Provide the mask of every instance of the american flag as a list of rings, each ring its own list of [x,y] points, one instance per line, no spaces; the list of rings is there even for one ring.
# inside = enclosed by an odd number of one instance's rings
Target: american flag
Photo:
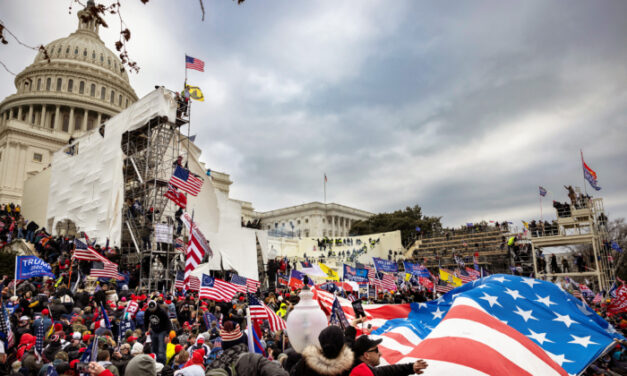
[[[481,277],[481,273],[479,271],[469,267],[466,267],[465,269],[468,274],[475,277],[475,279],[479,278]]]
[[[488,313],[471,298],[458,298],[446,315],[424,340],[399,359],[399,363],[412,362],[418,359],[424,359],[429,365],[429,373],[438,374],[472,374],[545,375],[567,375],[566,371],[548,354],[529,338]]]
[[[254,294],[248,293],[248,301],[251,319],[255,319],[268,320],[270,328],[273,331],[283,330],[286,329],[286,325],[285,321],[281,318],[273,311],[262,303],[259,300]]]
[[[249,278],[244,277],[234,274],[231,280],[231,284],[233,284],[237,287],[238,291],[243,293],[252,292],[256,292],[260,285],[259,281]]]
[[[181,217],[181,219],[189,232],[193,233],[198,242],[198,246],[202,247],[204,253],[210,257],[212,257],[213,253],[209,244],[203,233],[200,230],[197,222],[193,221],[193,217],[188,213],[184,213]]]
[[[592,301],[593,304],[597,304],[601,303],[602,299],[602,295],[599,293],[598,292]]]
[[[193,196],[197,196],[201,189],[203,184],[203,180],[197,177],[192,173],[188,170],[178,165],[177,165],[175,170],[169,182],[173,186],[177,187]]]
[[[594,294],[590,288],[585,284],[581,284],[580,283],[579,288],[582,294],[585,298],[592,297],[594,296]]]
[[[186,66],[185,64],[186,69],[192,69],[204,72],[204,63],[202,60],[186,55],[185,58]]]
[[[385,273],[381,279],[375,277],[372,284],[380,289],[391,291],[396,291],[397,287],[395,281],[394,276]]]
[[[372,284],[373,284],[373,282],[376,277],[376,273],[375,268],[369,265],[365,265],[364,268],[368,270],[368,275],[369,283]]]
[[[221,301],[230,302],[233,297],[237,294],[237,288],[232,284],[222,280],[203,274],[201,282],[199,298],[204,300],[204,298],[213,300],[217,301]]]
[[[178,237],[175,240],[175,249],[181,251],[183,251],[185,248],[185,244],[182,238]]]
[[[190,285],[188,290],[193,291],[199,291],[200,289],[200,282],[199,278],[194,276],[190,275],[189,279]],[[175,289],[183,289],[185,288],[184,283],[184,272],[182,271],[178,271],[177,274],[175,281],[175,286],[174,284]]]
[[[201,262],[205,254],[204,249],[201,244],[202,240],[197,237],[198,233],[195,231],[191,231],[191,236],[186,252],[186,259],[184,277],[185,285],[186,289],[190,289],[190,280],[191,273]]]
[[[436,292],[442,293],[446,293],[454,289],[454,287],[446,282],[447,281],[441,280],[438,276],[434,276],[435,282],[435,286]]]
[[[78,240],[75,240],[75,245],[76,247],[72,255],[72,258],[87,261],[93,261],[105,263],[111,263],[111,261],[98,253],[93,247],[85,245],[85,244]]]
[[[177,190],[176,187],[170,184],[168,188],[168,191],[163,195],[173,201],[174,203],[184,209],[186,208],[187,200],[187,199],[184,193]]]
[[[460,343],[466,343],[465,352],[451,351],[451,347],[439,348],[438,354],[443,357],[442,362],[452,360],[450,354],[457,354],[457,362],[462,362],[476,352],[483,354],[483,364],[478,370],[484,374],[519,374],[544,375],[549,373],[527,370],[531,363],[527,358],[511,357],[509,361],[528,371],[526,373],[502,371],[485,372],[484,365],[503,358],[502,351],[511,351],[511,344],[518,346],[521,356],[527,351],[513,342],[516,338],[514,332],[524,335],[540,346],[545,353],[570,374],[579,374],[613,344],[613,338],[624,339],[615,329],[583,303],[562,291],[553,283],[519,276],[498,274],[469,283],[455,289],[438,300],[412,304],[402,320],[393,320],[389,316],[387,321],[371,334],[375,338],[384,338],[379,348],[383,363],[393,364],[406,362],[417,356],[424,358],[434,370],[437,362],[427,353],[413,353],[418,344],[431,338],[457,337]],[[496,328],[500,333],[494,332],[494,324],[472,324],[458,311],[449,311],[460,300],[470,300],[510,328]],[[433,337],[426,337],[437,328],[444,323],[443,329],[450,330],[449,336],[438,330]],[[474,329],[480,325],[484,334],[476,335]],[[478,374],[461,370],[455,374]],[[433,341],[429,347],[437,348]],[[464,340],[459,338],[466,335],[470,336]],[[451,316],[446,316],[447,312],[455,313]],[[461,329],[455,322],[463,324]],[[368,306],[364,306],[369,316]],[[386,309],[392,308],[387,304]]]
[[[454,274],[458,277],[462,280],[462,283],[466,283],[474,281],[477,278],[468,274],[464,269],[457,269],[460,271]]]
[[[11,328],[11,324],[9,318],[9,316],[3,304],[0,311],[0,332],[4,334],[4,338],[6,341],[6,349],[13,347],[15,343],[15,339],[14,334]]]
[[[119,273],[117,264],[109,262],[108,263],[98,262],[94,262],[91,269],[90,274],[91,277],[102,278],[114,278],[118,280],[124,280],[124,277]]]

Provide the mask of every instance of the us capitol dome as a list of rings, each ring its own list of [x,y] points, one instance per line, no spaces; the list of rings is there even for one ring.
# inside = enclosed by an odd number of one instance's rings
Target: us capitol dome
[[[67,37],[55,40],[46,46],[50,62],[42,52],[38,53],[33,62],[15,77],[16,93],[5,98],[0,104],[0,203],[21,203],[24,182],[28,177],[36,174],[48,166],[54,153],[67,144],[70,137],[77,137],[92,129],[126,108],[137,100],[137,96],[130,84],[128,76],[118,56],[105,46],[98,33],[99,26],[95,18],[89,16],[89,7],[94,6],[90,0],[85,8],[78,13],[78,29]]]

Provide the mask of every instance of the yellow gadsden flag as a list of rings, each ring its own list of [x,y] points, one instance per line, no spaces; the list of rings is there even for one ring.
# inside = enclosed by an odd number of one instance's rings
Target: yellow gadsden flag
[[[186,85],[186,88],[189,93],[191,99],[199,101],[204,101],[204,96],[200,88],[196,86]]]
[[[450,272],[439,269],[439,277],[440,279],[445,281],[452,285],[457,287],[462,286],[463,283],[462,280]]]
[[[318,263],[321,269],[326,275],[325,279],[330,280],[339,281],[339,276],[337,272],[331,268],[322,263]]]

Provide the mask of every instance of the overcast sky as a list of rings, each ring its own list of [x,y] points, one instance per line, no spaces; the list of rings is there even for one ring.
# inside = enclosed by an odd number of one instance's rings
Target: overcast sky
[[[584,187],[579,149],[597,174],[609,219],[627,216],[627,1],[478,1],[466,2],[416,1],[247,1],[239,6],[228,0],[205,0],[207,15],[202,23],[198,1],[151,0],[146,6],[138,0],[123,1],[123,15],[133,35],[128,51],[143,69],[129,78],[140,98],[159,84],[178,90],[183,84],[185,53],[205,61],[205,72],[189,71],[189,83],[202,87],[206,101],[193,103],[192,130],[208,167],[232,175],[231,197],[252,202],[256,210],[264,211],[323,199],[323,173],[328,175],[327,200],[373,212],[390,211],[419,204],[426,215],[441,216],[446,226],[481,220],[519,220],[540,217],[539,184],[552,192],[544,200],[544,217],[551,216],[551,199],[567,201],[564,184]],[[17,0],[0,2],[0,19],[27,44],[46,44],[76,30],[76,14],[68,14],[68,0]],[[9,37],[9,46],[0,46],[0,60],[17,73],[34,60],[35,52],[19,46]],[[0,98],[15,93],[12,75],[0,70]],[[112,49],[120,25],[109,16],[110,30],[101,31],[102,40]]]

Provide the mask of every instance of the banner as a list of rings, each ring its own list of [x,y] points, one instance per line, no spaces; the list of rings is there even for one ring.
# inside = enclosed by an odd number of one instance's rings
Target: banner
[[[339,281],[339,276],[336,271],[322,263],[318,263],[321,269],[325,274],[325,279],[337,281]]]
[[[296,270],[292,269],[289,281],[288,286],[293,289],[300,289],[304,288],[304,278],[303,280],[304,275],[300,272]]]
[[[457,277],[453,274],[442,269],[439,270],[439,275],[440,279],[447,282],[452,285],[457,287],[462,286],[463,283],[461,279]]]
[[[164,243],[171,244],[173,237],[173,226],[166,224],[154,224],[154,231],[155,241],[160,243]]]
[[[348,265],[344,264],[343,279],[358,282],[368,282],[368,269],[360,269],[354,268]]]
[[[430,279],[422,277],[419,277],[419,283],[423,286],[429,290],[433,290],[434,286],[433,282]]]
[[[427,268],[417,263],[413,263],[405,261],[404,264],[406,273],[409,273],[420,277],[429,278],[431,277],[430,273]]]
[[[16,274],[15,279],[18,280],[29,279],[29,278],[46,276],[51,277],[55,277],[51,270],[51,266],[47,263],[35,256],[16,256]]]
[[[627,285],[622,285],[616,292],[616,298],[613,299],[608,307],[607,311],[608,313],[617,314],[627,311]]]
[[[374,264],[377,272],[398,272],[398,266],[396,262],[391,260],[386,260],[379,258],[373,257]]]

